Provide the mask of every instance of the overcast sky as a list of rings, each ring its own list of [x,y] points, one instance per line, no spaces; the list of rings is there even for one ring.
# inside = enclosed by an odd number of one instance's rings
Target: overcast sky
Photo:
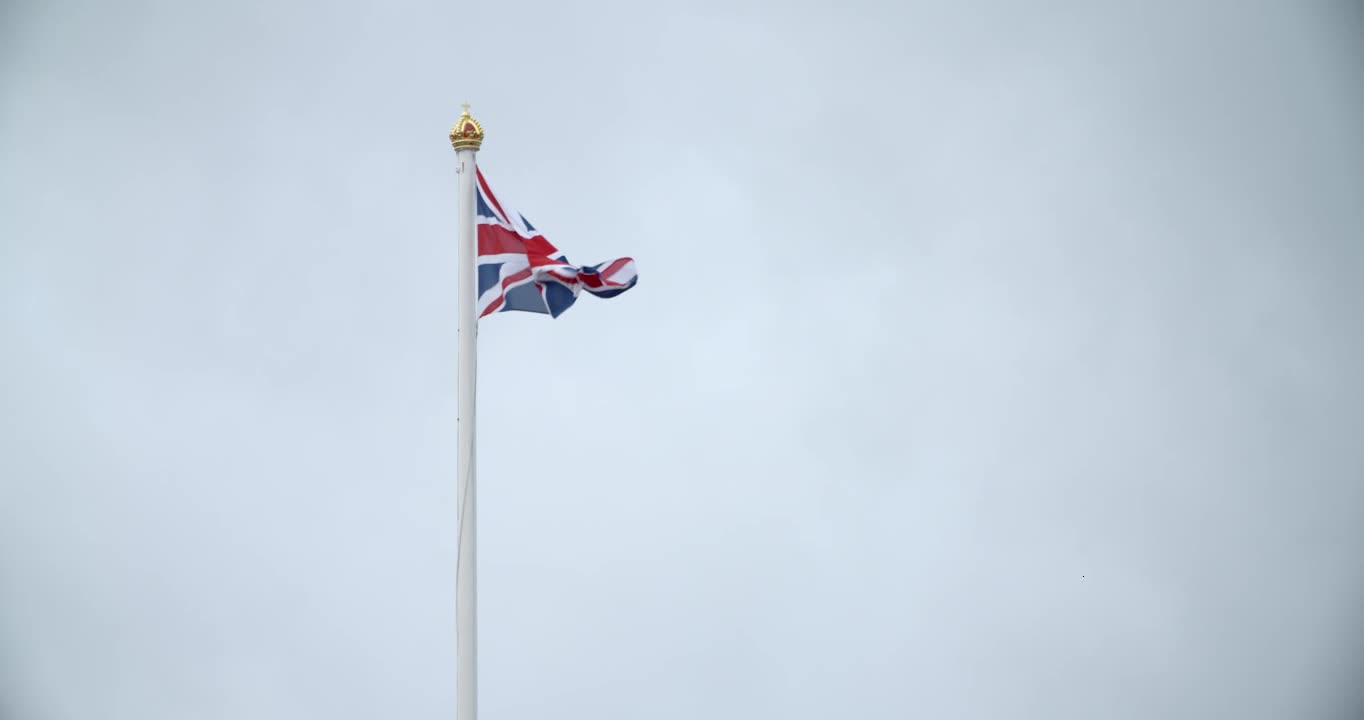
[[[612,301],[585,296],[562,318],[510,313],[483,321],[479,351],[480,706],[486,719],[1359,718],[1364,698],[1364,14],[1353,2],[884,3],[232,2],[3,0],[0,22],[0,716],[8,720],[140,720],[453,718],[455,669],[457,175],[446,133],[467,99],[488,132],[480,163],[493,185],[577,263],[635,256],[641,283]]]

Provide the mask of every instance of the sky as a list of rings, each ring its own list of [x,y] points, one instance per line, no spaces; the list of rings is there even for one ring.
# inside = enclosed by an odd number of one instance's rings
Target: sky
[[[585,296],[563,317],[503,313],[480,324],[478,412],[480,713],[494,720],[652,718],[1358,718],[1364,710],[1364,322],[1364,9],[1356,2],[1043,2],[335,3],[4,0],[0,21],[0,716],[9,720],[453,717],[455,673],[457,176],[446,133],[467,100],[488,134],[478,160],[493,187],[577,263],[634,256],[640,285],[610,301]]]

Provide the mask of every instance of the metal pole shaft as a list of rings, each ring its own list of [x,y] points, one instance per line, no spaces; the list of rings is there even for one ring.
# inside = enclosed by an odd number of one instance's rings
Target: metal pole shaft
[[[457,641],[457,720],[477,720],[477,646],[475,430],[476,390],[476,350],[477,336],[475,251],[476,235],[475,200],[476,150],[459,148],[457,154],[460,170],[459,176],[458,367],[458,456],[459,534],[456,589]]]

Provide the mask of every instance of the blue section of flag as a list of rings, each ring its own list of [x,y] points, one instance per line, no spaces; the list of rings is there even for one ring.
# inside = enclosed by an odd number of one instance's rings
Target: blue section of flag
[[[544,299],[550,315],[556,318],[573,305],[576,300],[576,294],[565,285],[551,282],[544,285]]]
[[[478,295],[481,297],[499,282],[502,263],[478,264]]]
[[[538,288],[533,284],[524,284],[505,292],[503,307],[498,311],[520,311],[542,313],[546,312],[545,305]]]
[[[477,200],[477,215],[482,218],[500,221],[499,217],[485,201],[483,194],[481,192],[476,194]]]

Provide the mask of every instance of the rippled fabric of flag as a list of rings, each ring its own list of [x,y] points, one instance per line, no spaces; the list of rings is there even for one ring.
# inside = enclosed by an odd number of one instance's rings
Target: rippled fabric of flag
[[[524,216],[504,204],[493,194],[485,177],[479,169],[476,182],[478,310],[479,318],[496,312],[521,311],[546,314],[556,318],[573,305],[582,290],[599,297],[609,298],[621,294],[635,285],[638,278],[634,260],[628,257],[589,266],[575,266],[526,220]]]

